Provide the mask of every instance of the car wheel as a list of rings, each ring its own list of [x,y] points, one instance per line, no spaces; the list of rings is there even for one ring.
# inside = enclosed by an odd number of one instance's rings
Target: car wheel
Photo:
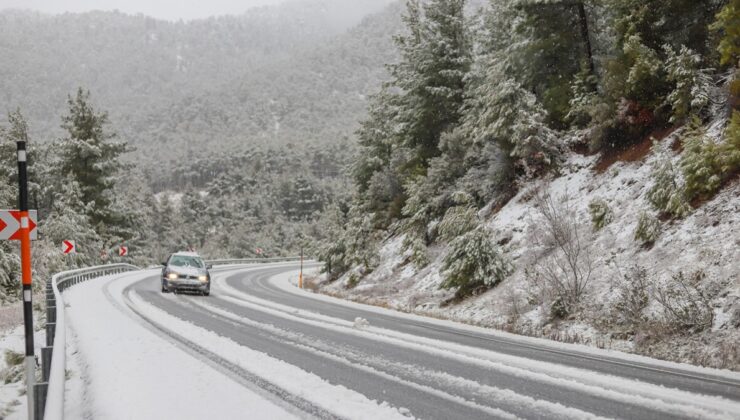
[[[210,294],[210,289],[208,289],[203,292],[203,296],[209,296]]]

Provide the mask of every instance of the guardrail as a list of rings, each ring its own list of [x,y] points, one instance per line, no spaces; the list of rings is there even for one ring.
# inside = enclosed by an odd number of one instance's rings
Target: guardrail
[[[66,341],[64,304],[62,292],[66,289],[74,285],[97,277],[124,272],[140,270],[140,268],[129,264],[111,264],[107,265],[73,270],[55,274],[46,286],[47,317],[46,332],[46,347],[42,347],[42,382],[34,386],[35,390],[34,395],[35,415],[36,419],[57,420],[62,420],[64,416],[64,399],[66,359]]]
[[[232,259],[224,259],[206,260],[205,263],[213,265],[232,265],[247,264],[262,263],[285,262],[296,262],[301,260],[300,256],[296,257],[282,257],[260,258]]]

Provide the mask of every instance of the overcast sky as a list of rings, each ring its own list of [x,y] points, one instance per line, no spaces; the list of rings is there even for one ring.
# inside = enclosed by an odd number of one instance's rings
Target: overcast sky
[[[241,14],[251,7],[264,5],[281,3],[286,0],[0,0],[0,9],[13,8],[30,9],[48,13],[79,12],[94,10],[112,10],[116,9],[131,14],[141,13],[162,19],[172,20],[183,19],[187,20],[227,14]]]

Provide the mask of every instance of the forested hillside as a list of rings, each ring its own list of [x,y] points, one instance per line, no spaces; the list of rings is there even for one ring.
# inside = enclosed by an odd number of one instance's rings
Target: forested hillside
[[[340,1],[316,0],[255,9],[245,14],[187,22],[162,22],[147,17],[103,12],[49,16],[25,11],[5,11],[0,14],[0,107],[9,117],[0,121],[2,162],[0,208],[15,208],[15,140],[28,139],[30,146],[31,206],[40,210],[40,239],[35,246],[35,270],[40,278],[64,268],[115,260],[118,246],[128,244],[134,263],[152,264],[173,251],[193,248],[209,257],[250,257],[258,246],[268,255],[296,254],[300,246],[322,238],[326,231],[319,227],[322,210],[350,194],[345,172],[354,150],[352,134],[366,110],[366,99],[388,76],[383,64],[396,59],[391,36],[400,29],[400,5],[383,0]],[[12,243],[2,243],[0,250],[2,297],[15,293],[18,259]],[[78,256],[61,257],[61,240],[77,240]]]
[[[596,1],[526,0],[491,0],[483,12],[467,16],[465,0],[408,0],[404,14],[404,31],[394,41],[401,60],[390,62],[391,79],[371,101],[369,113],[357,134],[361,147],[351,171],[358,194],[347,209],[334,211],[334,233],[321,251],[326,273],[322,290],[354,299],[566,340],[618,346],[663,357],[737,369],[740,316],[740,288],[738,266],[738,173],[740,169],[740,33],[740,2],[736,0],[612,0]]]
[[[92,91],[96,102],[112,115],[112,128],[133,146],[147,149],[137,156],[149,164],[191,156],[210,147],[230,148],[243,145],[301,143],[336,143],[337,136],[348,135],[366,107],[363,96],[372,93],[384,77],[383,63],[393,60],[390,37],[398,29],[397,7],[370,18],[366,15],[381,12],[388,1],[380,0],[343,1],[319,0],[255,9],[243,15],[174,23],[118,13],[92,13],[49,16],[35,13],[7,11],[0,14],[0,75],[0,110],[22,108],[27,116],[32,137],[46,142],[62,135],[57,119],[64,109],[67,95],[81,86]]]

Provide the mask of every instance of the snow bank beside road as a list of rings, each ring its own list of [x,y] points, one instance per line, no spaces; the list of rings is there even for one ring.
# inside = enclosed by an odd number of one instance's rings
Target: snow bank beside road
[[[565,343],[538,337],[525,336],[504,331],[469,324],[443,318],[435,318],[367,304],[297,288],[298,271],[280,274],[271,278],[270,282],[280,290],[328,303],[399,318],[455,329],[483,336],[513,340],[535,346],[582,354],[587,357],[603,357],[627,363],[640,363],[660,367],[721,377],[736,380],[740,377],[739,373],[728,370],[704,367],[690,364],[657,359],[637,354],[607,349],[598,348],[581,344]],[[314,315],[317,319],[320,315]],[[305,314],[301,310],[300,314]]]
[[[64,293],[69,327],[73,329],[69,337],[78,353],[71,355],[72,363],[82,369],[72,374],[81,377],[82,390],[71,390],[71,395],[79,395],[82,399],[66,406],[68,418],[77,418],[81,415],[97,419],[155,419],[174,418],[178,419],[231,418],[241,417],[245,412],[260,418],[282,419],[295,418],[291,413],[194,358],[134,320],[122,303],[122,291],[128,285],[152,275],[154,270],[100,278],[75,286]],[[106,295],[106,288],[119,304],[113,306]]]

